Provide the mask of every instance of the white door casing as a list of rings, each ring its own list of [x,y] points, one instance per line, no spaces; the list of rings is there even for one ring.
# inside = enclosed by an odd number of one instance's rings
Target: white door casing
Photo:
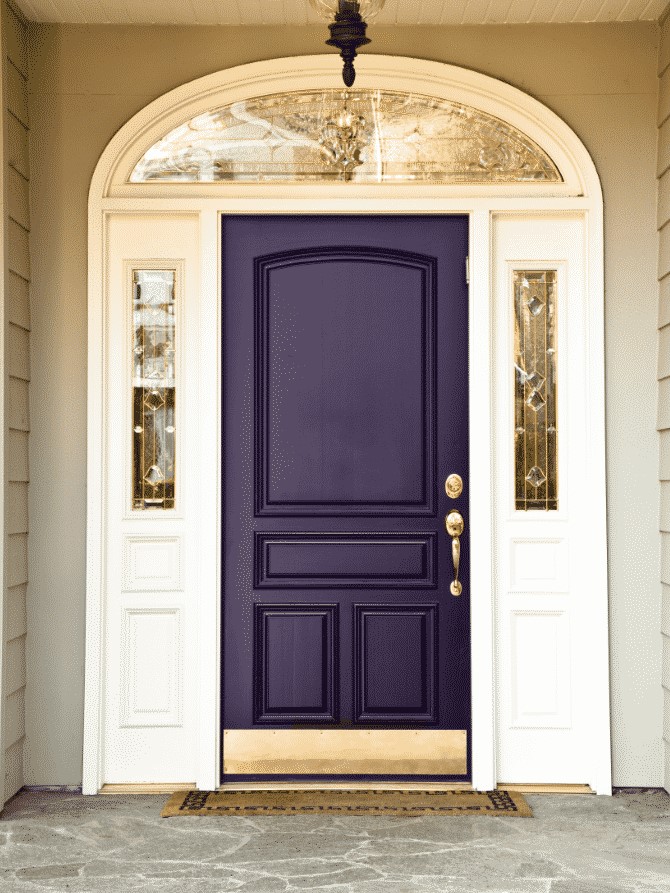
[[[207,790],[219,786],[220,752],[220,215],[227,213],[467,213],[470,217],[470,528],[472,548],[472,630],[473,786],[488,790],[498,782],[581,782],[604,794],[611,791],[608,669],[604,435],[602,198],[596,170],[583,144],[560,119],[534,99],[501,82],[461,68],[419,60],[365,54],[359,59],[357,87],[410,92],[450,99],[488,111],[525,132],[549,154],[564,175],[562,184],[432,185],[127,183],[130,170],[148,147],[176,125],[201,112],[240,99],[285,91],[339,87],[339,69],[331,55],[272,60],[222,71],[176,89],[147,106],[121,129],[102,155],[92,181],[89,204],[89,329],[88,546],[84,792],[95,793],[106,783],[189,783]],[[178,289],[178,508],[172,512],[130,512],[130,278],[133,265],[176,268]],[[558,337],[560,508],[557,513],[513,512],[511,470],[512,424],[511,269],[541,267],[558,269]],[[554,576],[538,577],[542,561],[557,569]]]

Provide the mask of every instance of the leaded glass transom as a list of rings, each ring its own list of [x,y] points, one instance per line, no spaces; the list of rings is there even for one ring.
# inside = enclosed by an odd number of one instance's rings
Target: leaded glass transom
[[[237,102],[196,116],[168,133],[145,153],[131,173],[130,182],[267,182],[348,180],[363,183],[405,182],[466,183],[562,182],[561,174],[552,159],[529,137],[503,120],[473,107],[447,100],[400,92],[360,90],[347,92],[328,90],[274,94]]]

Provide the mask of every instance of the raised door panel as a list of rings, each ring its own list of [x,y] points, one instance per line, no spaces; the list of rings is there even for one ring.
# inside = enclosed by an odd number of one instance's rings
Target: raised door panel
[[[436,535],[430,532],[420,536],[411,534],[301,533],[284,532],[280,534],[256,533],[255,563],[257,588],[429,588],[435,587],[437,579],[437,550]]]
[[[434,501],[435,259],[405,252],[342,247],[280,254],[256,259],[256,510],[258,515],[291,515],[432,514]]]
[[[338,719],[337,684],[339,670],[338,659],[338,613],[336,605],[290,606],[256,604],[255,609],[255,722],[260,723],[285,723],[334,722]]]
[[[399,720],[414,723],[435,723],[437,719],[437,687],[438,683],[437,660],[437,605],[356,605],[354,609],[356,721],[397,724]]]

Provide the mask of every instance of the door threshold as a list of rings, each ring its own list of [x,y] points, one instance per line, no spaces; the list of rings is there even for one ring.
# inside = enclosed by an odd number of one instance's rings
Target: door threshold
[[[539,794],[544,793],[571,794],[595,794],[595,792],[589,785],[577,784],[544,784],[532,783],[528,784],[518,783],[499,783],[496,788],[522,793],[531,794],[535,793]]]
[[[196,789],[197,785],[194,781],[192,784],[176,783],[141,783],[119,784],[106,784],[101,787],[98,793],[101,795],[146,795],[155,794],[159,795],[170,794],[184,791],[185,792]]]
[[[319,790],[331,790],[352,791],[356,790],[401,791],[468,791],[473,789],[471,782],[444,783],[440,782],[365,781],[343,781],[339,782],[325,781],[310,781],[308,782],[224,782],[217,790],[222,791],[249,791],[258,790],[269,791],[292,790],[310,791]]]
[[[450,783],[432,782],[353,781],[349,782],[310,782],[225,782],[219,786],[218,791],[287,790],[366,790],[373,789],[383,791],[403,790],[418,791],[468,791],[473,789],[471,782],[454,782]],[[191,784],[104,784],[98,794],[107,795],[144,795],[153,794],[162,795],[191,790],[195,790],[197,786],[195,782]],[[528,794],[595,794],[590,785],[568,784],[509,784],[499,783],[496,788]]]

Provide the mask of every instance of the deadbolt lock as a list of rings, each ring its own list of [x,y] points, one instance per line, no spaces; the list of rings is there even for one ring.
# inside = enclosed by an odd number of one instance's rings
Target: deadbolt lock
[[[450,474],[445,481],[445,490],[448,497],[452,499],[458,498],[461,494],[463,490],[463,482],[461,477],[457,474]]]

